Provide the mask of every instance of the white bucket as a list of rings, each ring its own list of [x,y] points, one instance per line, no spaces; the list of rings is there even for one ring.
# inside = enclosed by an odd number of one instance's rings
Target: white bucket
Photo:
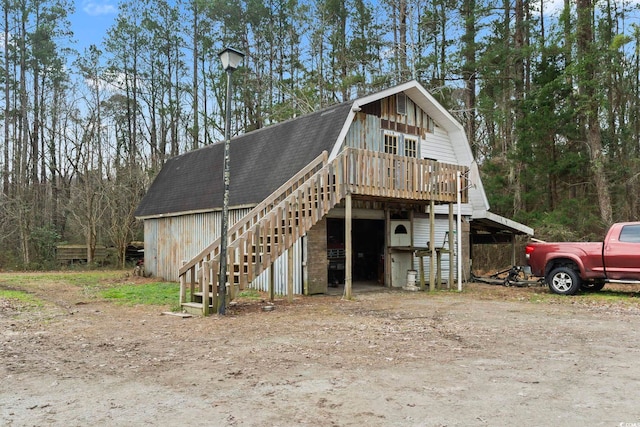
[[[415,270],[408,270],[407,273],[407,287],[412,287],[416,285],[417,271]]]

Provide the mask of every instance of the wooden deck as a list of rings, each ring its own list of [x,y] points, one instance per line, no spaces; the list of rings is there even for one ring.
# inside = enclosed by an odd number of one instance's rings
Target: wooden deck
[[[243,289],[264,271],[347,195],[364,196],[373,199],[417,201],[444,203],[455,203],[457,199],[456,182],[458,176],[466,174],[467,168],[461,166],[370,151],[348,148],[329,163],[326,151],[258,205],[248,214],[229,229],[228,236],[227,282],[228,301],[234,299],[237,291]],[[206,315],[216,308],[218,303],[218,278],[220,242],[218,238],[193,259],[184,263],[179,272],[181,286],[180,303],[187,309],[199,308]],[[463,203],[467,201],[467,191],[463,190],[460,197]],[[292,297],[293,289],[287,293]]]

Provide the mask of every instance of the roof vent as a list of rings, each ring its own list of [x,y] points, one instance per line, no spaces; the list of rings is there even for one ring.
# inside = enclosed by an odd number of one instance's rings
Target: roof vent
[[[407,107],[406,96],[403,92],[397,94],[396,97],[397,113],[401,115],[406,115],[407,113]]]

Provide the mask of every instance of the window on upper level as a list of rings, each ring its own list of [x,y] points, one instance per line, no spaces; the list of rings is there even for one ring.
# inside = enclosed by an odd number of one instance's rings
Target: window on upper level
[[[382,145],[379,149],[384,153],[414,158],[420,158],[420,138],[412,135],[408,135],[403,133],[385,130],[382,134]]]
[[[398,154],[398,136],[396,135],[389,134],[385,133],[384,136],[384,152],[390,154]]]
[[[410,138],[405,136],[404,141],[404,155],[408,157],[418,157],[418,143],[417,139],[413,138]]]
[[[397,114],[402,115],[407,115],[407,98],[404,92],[396,94],[396,108]]]

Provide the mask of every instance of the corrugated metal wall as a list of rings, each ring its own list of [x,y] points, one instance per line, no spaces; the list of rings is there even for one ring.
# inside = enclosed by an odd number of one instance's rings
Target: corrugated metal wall
[[[430,226],[428,217],[415,217],[414,220],[413,232],[414,246],[421,247],[425,247],[430,238]],[[435,247],[443,247],[443,246],[443,242],[447,241],[444,245],[445,248],[448,248],[448,238],[445,240],[446,234],[449,230],[449,222],[447,217],[436,215],[435,222]],[[441,277],[443,281],[447,281],[449,277],[449,264],[450,254],[442,254]],[[423,262],[426,280],[428,281],[430,266],[430,257],[424,257]],[[413,263],[415,271],[419,271],[419,258],[414,257]],[[454,267],[454,279],[457,279],[457,268]],[[454,248],[456,248],[457,242],[454,234]],[[454,220],[454,230],[456,225]]]
[[[275,295],[288,295],[288,282],[287,278],[288,270],[288,253],[286,252],[277,258],[273,266],[266,270],[251,283],[250,287],[252,288],[267,292],[269,289],[269,284],[271,273],[270,269],[274,268]],[[293,251],[293,293],[299,295],[303,293],[303,277],[302,264],[303,250],[304,244],[303,242],[304,236],[296,241],[290,251]]]
[[[345,146],[365,149],[373,151],[382,151],[381,142],[382,139],[380,131],[380,121],[378,117],[370,115],[366,115],[360,112],[352,124],[345,138]]]
[[[190,260],[220,236],[220,222],[221,212],[200,213],[171,217],[147,219],[144,222],[145,248],[145,268],[146,272],[169,281],[179,281],[178,272],[183,260]],[[248,213],[250,208],[229,210],[229,221],[232,225]]]

